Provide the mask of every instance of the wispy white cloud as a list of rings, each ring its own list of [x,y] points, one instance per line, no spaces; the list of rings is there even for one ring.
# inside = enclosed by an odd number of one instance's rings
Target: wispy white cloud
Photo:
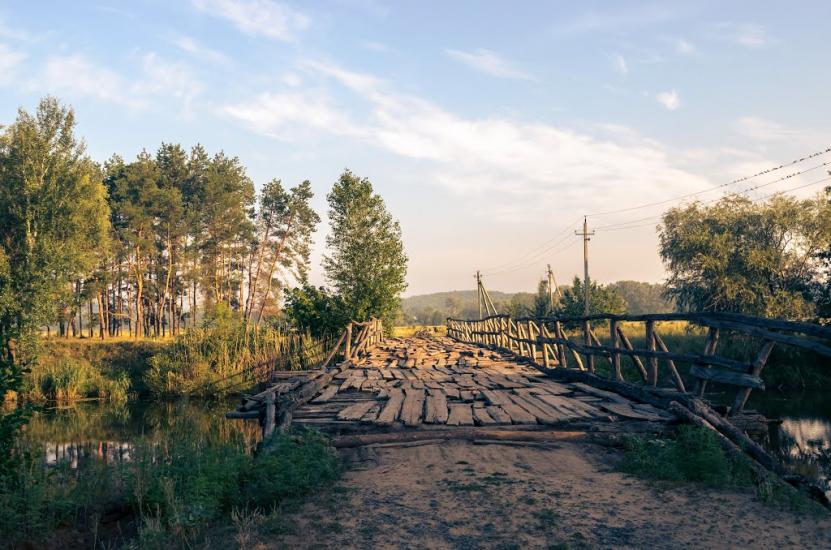
[[[143,72],[142,77],[135,82],[132,87],[132,93],[140,98],[146,96],[165,96],[180,101],[186,108],[190,108],[191,101],[203,91],[203,85],[197,78],[193,76],[188,66],[181,63],[170,62],[152,52],[143,56],[142,63]]]
[[[644,3],[622,9],[609,9],[601,11],[589,10],[571,19],[564,20],[555,27],[555,32],[566,35],[588,33],[596,33],[608,31],[614,31],[618,32],[622,29],[639,27],[664,22],[682,16],[680,10],[676,8],[670,9],[660,4],[648,4]]]
[[[96,65],[84,56],[77,54],[63,56],[55,56],[47,59],[38,78],[30,83],[30,87],[43,91],[71,97],[90,97],[135,108],[139,107],[138,103],[127,94],[128,85],[123,77],[110,69]]]
[[[4,14],[0,12],[0,38],[22,42],[30,42],[36,40],[36,36],[30,32],[18,26],[13,25],[7,22],[7,20]]]
[[[672,90],[661,92],[655,95],[658,102],[662,104],[666,109],[671,110],[675,110],[679,108],[681,104],[680,96],[676,90],[672,88]]]
[[[303,140],[297,136],[321,133],[364,143],[407,159],[417,161],[429,171],[427,179],[460,193],[493,193],[506,197],[524,197],[532,199],[532,204],[556,205],[565,209],[581,206],[587,192],[598,198],[595,207],[630,200],[632,195],[665,196],[674,190],[707,187],[706,181],[675,167],[670,151],[659,143],[643,138],[631,129],[619,127],[596,128],[591,133],[538,122],[527,122],[500,116],[468,118],[454,114],[422,98],[397,92],[389,83],[372,75],[352,72],[335,65],[308,61],[303,68],[318,80],[314,89],[329,90],[315,94],[286,90],[265,93],[224,107],[223,112],[255,132],[287,140]],[[350,95],[366,103],[366,108],[355,107]]]
[[[290,72],[283,75],[280,80],[284,85],[291,87],[297,87],[301,86],[303,82],[300,76],[295,73]]]
[[[454,49],[448,49],[444,51],[448,56],[482,73],[501,78],[533,80],[533,77],[524,71],[516,67],[493,51],[486,49],[478,49],[472,52],[463,51]]]
[[[628,74],[629,70],[626,60],[623,56],[619,54],[615,54],[613,57],[613,64],[615,71],[624,76]]]
[[[676,51],[683,55],[690,55],[696,52],[694,44],[683,38],[677,40],[676,45]]]
[[[733,129],[739,134],[745,137],[760,141],[768,141],[789,140],[800,137],[803,133],[785,126],[776,122],[762,118],[753,116],[747,116],[737,119],[733,125]]]
[[[50,57],[45,62],[39,74],[28,82],[28,87],[39,93],[51,93],[72,98],[89,97],[123,106],[135,110],[142,110],[151,107],[151,98],[172,98],[188,109],[191,102],[202,90],[202,83],[194,77],[186,65],[170,62],[153,53],[148,53],[143,56],[133,78],[129,78],[109,68],[95,63],[83,55],[77,54]]]
[[[768,42],[767,30],[764,26],[754,23],[740,23],[725,22],[716,24],[711,32],[716,39],[735,43],[748,48],[760,48],[765,46]]]
[[[247,34],[264,36],[268,38],[286,41],[293,41],[299,32],[307,29],[311,22],[310,17],[282,3],[271,0],[191,0],[192,5],[199,10],[215,17],[225,19],[231,22],[239,29]]]
[[[737,27],[735,38],[736,42],[744,46],[752,48],[758,48],[764,46],[767,41],[766,30],[763,26],[754,24],[742,24]]]
[[[15,76],[17,69],[22,61],[26,58],[26,54],[13,50],[4,44],[0,43],[0,84],[6,84],[12,82]]]
[[[226,55],[219,51],[206,46],[198,42],[191,37],[182,35],[178,37],[174,40],[174,44],[182,50],[190,54],[195,58],[215,63],[229,63],[229,59]]]
[[[365,49],[376,52],[387,53],[392,51],[390,47],[380,42],[374,41],[365,41],[360,44]]]

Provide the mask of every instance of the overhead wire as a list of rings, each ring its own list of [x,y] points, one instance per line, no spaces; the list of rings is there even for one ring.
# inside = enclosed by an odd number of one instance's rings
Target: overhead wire
[[[746,176],[706,189],[662,200],[639,205],[601,212],[587,214],[587,217],[593,217],[619,213],[641,209],[661,205],[710,192],[733,185],[751,180],[761,176],[775,172],[789,166],[793,166],[807,160],[821,156],[831,152],[831,147],[774,167],[763,170],[752,175]],[[812,167],[781,178],[772,182],[782,181],[803,173],[829,165],[831,161],[827,161]]]

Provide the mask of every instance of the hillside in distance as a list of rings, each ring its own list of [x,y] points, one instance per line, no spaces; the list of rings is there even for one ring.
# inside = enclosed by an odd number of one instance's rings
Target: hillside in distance
[[[447,317],[470,319],[477,318],[479,314],[477,290],[455,290],[407,297],[402,299],[403,324],[412,325],[443,325]],[[665,289],[664,285],[637,281],[620,281],[606,285],[620,293],[626,304],[627,314],[662,313],[674,311],[674,304],[663,297],[663,293]],[[524,292],[510,293],[490,290],[488,291],[499,313],[524,314],[523,309],[531,308],[536,292]]]

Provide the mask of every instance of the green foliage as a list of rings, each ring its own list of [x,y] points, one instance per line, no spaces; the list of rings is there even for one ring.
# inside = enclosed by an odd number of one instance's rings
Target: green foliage
[[[235,313],[225,306],[219,304],[214,315],[207,320],[203,328],[191,329],[175,338],[174,342],[163,348],[150,359],[150,367],[145,376],[145,383],[154,395],[193,395],[212,396],[221,395],[246,386],[257,380],[275,359],[281,362],[279,369],[304,369],[316,363],[324,352],[323,344],[309,335],[301,333],[289,333],[267,326],[257,327],[247,324]]]
[[[286,435],[275,435],[265,446],[266,451],[258,455],[243,479],[243,489],[237,494],[237,503],[242,506],[261,509],[265,511],[283,503],[303,496],[318,488],[329,485],[339,477],[341,469],[337,454],[329,445],[328,441],[315,432],[307,431],[298,436]]]
[[[765,202],[756,203],[745,197],[730,196],[709,207],[698,204],[672,209],[665,213],[659,233],[661,256],[669,272],[667,284],[668,293],[683,309],[697,311],[728,311],[770,317],[805,318],[815,315],[815,298],[824,276],[816,260],[822,251],[831,249],[831,204],[823,197],[805,200],[778,195]]]
[[[244,313],[246,320],[254,317],[259,321],[262,317],[271,295],[272,287],[284,288],[287,282],[284,276],[277,277],[279,273],[291,274],[298,281],[306,283],[312,234],[320,219],[309,203],[313,197],[310,181],[306,181],[286,192],[279,180],[273,180],[265,185],[260,195],[257,224],[258,234],[255,246],[256,264],[249,273],[249,291]],[[265,278],[264,288],[260,291],[260,281]]]
[[[219,410],[213,410],[207,415],[194,415],[191,408],[178,406],[166,417],[169,425],[158,426],[153,432],[132,442],[129,460],[112,460],[109,464],[96,460],[87,460],[81,468],[74,469],[68,460],[46,465],[44,447],[28,441],[21,448],[22,466],[0,484],[0,541],[13,546],[27,540],[39,547],[61,545],[51,538],[69,529],[74,532],[73,542],[82,536],[90,546],[101,544],[93,535],[101,518],[115,511],[126,515],[123,524],[127,529],[116,542],[137,544],[141,546],[156,543],[161,547],[192,546],[200,533],[216,524],[229,524],[234,510],[261,508],[266,511],[291,503],[335,481],[341,472],[337,455],[321,435],[309,432],[298,435],[276,436],[267,453],[251,454],[251,440],[240,430],[225,434]]]
[[[648,436],[634,435],[627,436],[624,442],[624,457],[620,467],[622,471],[648,479],[677,482],[682,481],[697,482],[712,486],[738,485],[745,486],[749,484],[751,479],[747,466],[736,462],[725,455],[713,433],[709,430],[693,426],[679,426],[675,439],[660,439]]]
[[[620,314],[626,312],[623,298],[617,290],[611,285],[600,285],[590,279],[589,296],[590,307],[588,311],[590,315],[605,313]],[[584,284],[580,278],[575,277],[572,286],[564,289],[559,311],[561,316],[570,317],[584,316]]]
[[[309,331],[312,335],[319,337],[339,334],[350,320],[343,300],[323,287],[318,288],[310,285],[286,290],[285,299],[285,312],[287,317],[295,327],[305,331]]]
[[[111,400],[126,400],[130,391],[131,383],[129,376],[126,372],[110,373],[103,372],[86,361],[69,358],[48,357],[41,357],[37,365],[27,373],[22,393],[30,399],[45,399],[68,402],[83,398],[103,398]]]
[[[327,239],[329,254],[324,257],[323,264],[327,278],[343,301],[349,318],[362,321],[374,316],[383,319],[389,325],[400,305],[400,295],[406,288],[407,257],[404,252],[399,223],[392,218],[380,196],[374,192],[369,179],[359,178],[347,170],[341,176],[327,196],[331,229]]]
[[[626,313],[636,315],[654,313],[667,313],[675,311],[674,303],[665,297],[666,289],[665,285],[634,281],[620,281],[607,285],[616,291],[624,299]]]
[[[0,133],[0,402],[11,391],[19,391],[26,365],[34,359],[33,331],[54,317],[57,304],[65,301],[72,279],[93,267],[97,261],[95,252],[107,244],[109,227],[105,188],[101,185],[97,168],[85,154],[83,145],[74,138],[75,119],[73,111],[60,105],[54,97],[41,100],[34,116],[20,109],[16,121]],[[19,410],[0,416],[0,476],[10,474],[12,440],[25,415]]]

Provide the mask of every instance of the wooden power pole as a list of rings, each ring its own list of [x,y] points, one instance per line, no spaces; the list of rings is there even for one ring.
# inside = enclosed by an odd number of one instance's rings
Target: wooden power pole
[[[475,278],[477,282],[477,289],[478,307],[479,319],[483,318],[482,314],[483,298],[481,278],[481,275],[478,269],[475,275]]]
[[[594,231],[589,232],[588,229],[586,217],[584,215],[584,223],[582,232],[575,231],[575,235],[583,237],[584,274],[584,315],[588,317],[590,309],[590,302],[589,291],[590,285],[588,261],[588,243],[590,239],[595,233]]]

